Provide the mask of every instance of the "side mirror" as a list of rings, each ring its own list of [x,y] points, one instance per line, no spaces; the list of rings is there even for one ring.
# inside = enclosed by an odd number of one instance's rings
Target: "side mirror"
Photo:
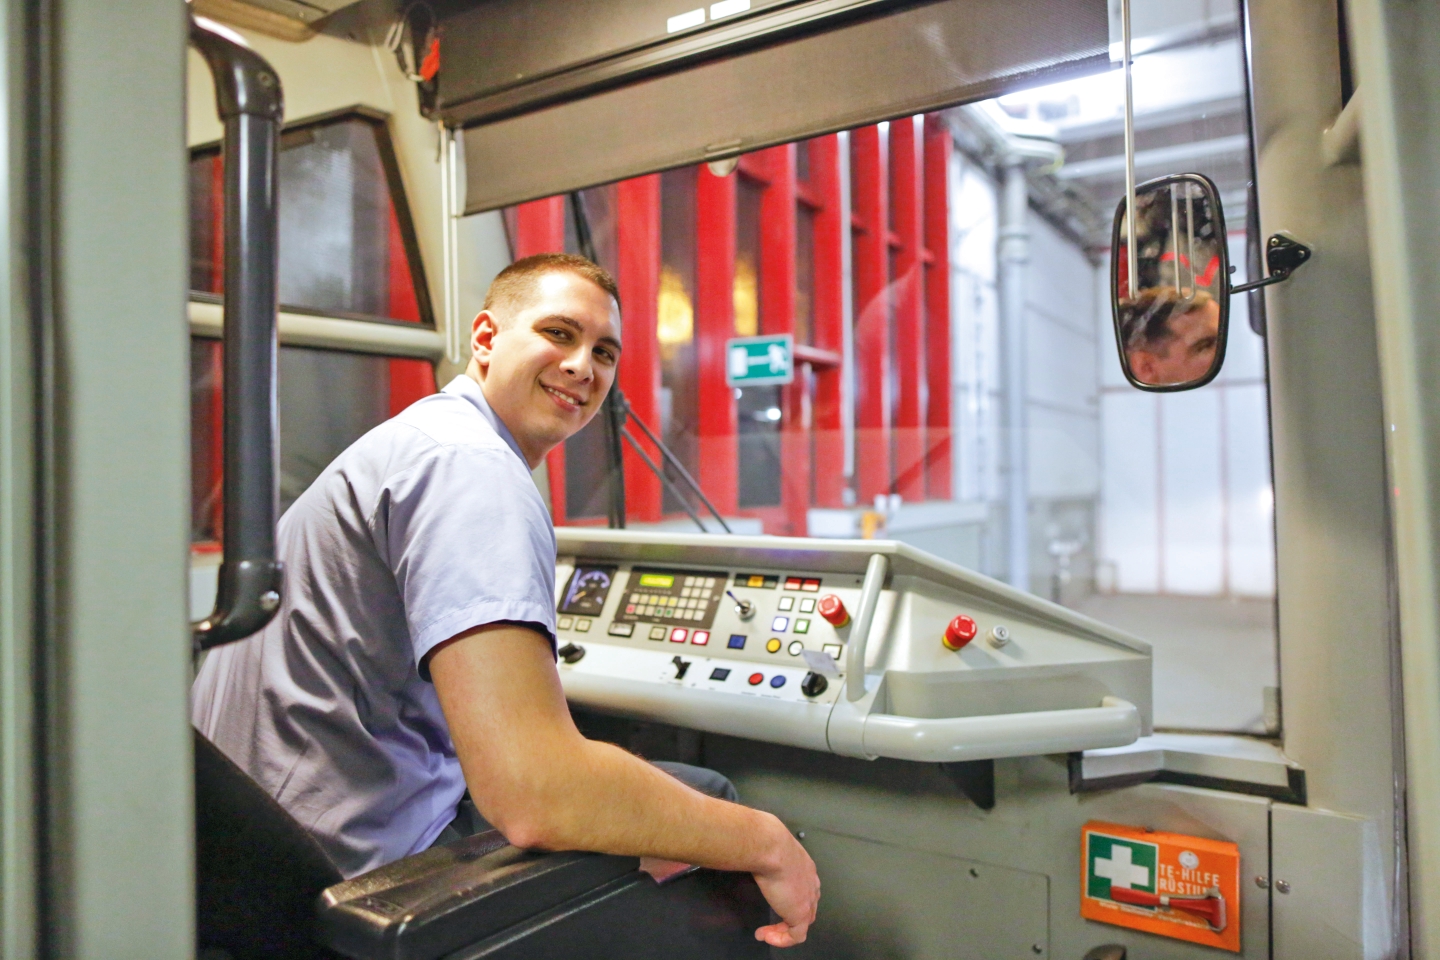
[[[1267,243],[1267,264],[1271,276],[1239,286],[1231,286],[1226,227],[1216,185],[1203,175],[1190,173],[1165,176],[1140,185],[1135,192],[1133,278],[1126,201],[1122,199],[1116,209],[1111,248],[1111,301],[1120,362],[1129,383],[1142,390],[1164,392],[1193,389],[1211,382],[1223,364],[1228,332],[1230,295],[1284,280],[1312,254],[1309,248],[1277,233]]]

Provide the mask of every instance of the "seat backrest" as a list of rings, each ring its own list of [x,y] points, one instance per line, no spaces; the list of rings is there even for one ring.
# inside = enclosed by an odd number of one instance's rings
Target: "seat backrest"
[[[197,730],[194,734],[196,820],[197,944],[201,951],[223,951],[235,960],[283,957],[289,960],[330,960],[337,956],[314,940],[317,901],[322,891],[344,879],[314,839],[271,796]]]

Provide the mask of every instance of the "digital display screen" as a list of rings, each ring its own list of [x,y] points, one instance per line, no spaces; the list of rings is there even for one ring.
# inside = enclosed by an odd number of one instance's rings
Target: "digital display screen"
[[[642,587],[652,587],[656,588],[669,589],[674,586],[675,575],[665,574],[646,573],[639,576],[639,585]]]
[[[558,613],[586,616],[599,616],[607,599],[617,567],[613,565],[582,564],[576,566],[562,594],[562,601],[558,609]]]

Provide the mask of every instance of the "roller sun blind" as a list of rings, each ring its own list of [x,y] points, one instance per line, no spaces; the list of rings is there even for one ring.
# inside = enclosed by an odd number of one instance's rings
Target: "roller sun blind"
[[[446,124],[464,128],[467,214],[649,172],[733,155],[788,141],[965,102],[1108,67],[1106,0],[953,0],[905,4],[890,0],[723,0],[690,10],[678,9],[696,0],[488,0],[447,17],[443,29],[438,109]]]

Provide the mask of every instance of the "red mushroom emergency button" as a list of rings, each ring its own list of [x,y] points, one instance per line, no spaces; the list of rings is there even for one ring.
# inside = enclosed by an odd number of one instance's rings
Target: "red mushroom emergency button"
[[[834,594],[827,594],[818,601],[817,610],[822,618],[837,628],[847,625],[851,618],[841,598]]]
[[[962,614],[956,616],[946,627],[942,640],[943,645],[950,650],[957,651],[961,649],[977,635],[978,629],[976,623],[971,617]]]

